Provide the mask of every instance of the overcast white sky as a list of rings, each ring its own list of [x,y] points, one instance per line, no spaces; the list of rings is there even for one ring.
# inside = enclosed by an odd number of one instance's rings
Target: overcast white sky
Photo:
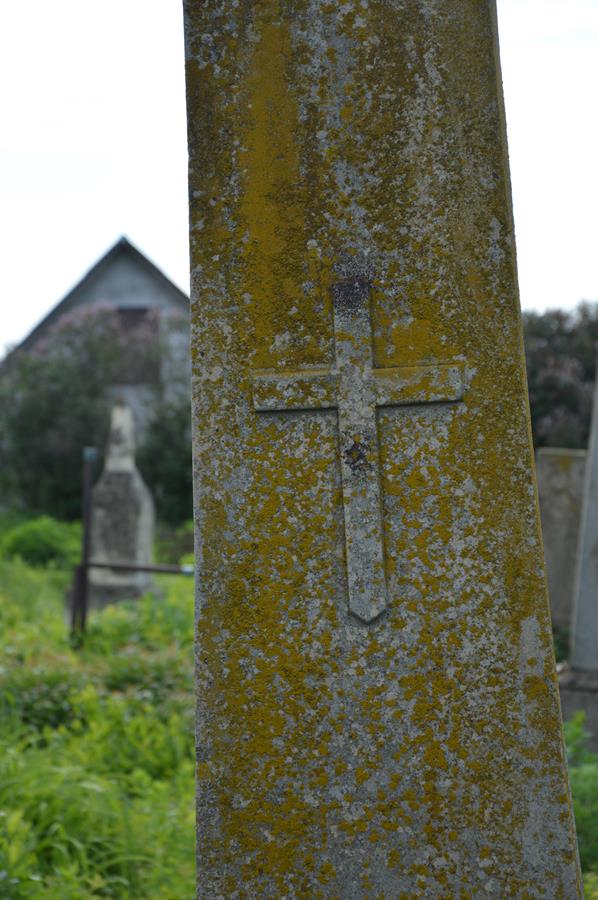
[[[182,19],[181,0],[106,0],[94,4],[75,0],[30,0],[5,4],[0,23],[0,247],[0,349],[21,339],[121,234],[125,234],[181,287],[188,290],[186,159]],[[598,211],[598,118],[597,114],[598,0],[498,0],[522,302],[524,308],[572,307],[582,298],[598,301],[598,255],[595,236]]]

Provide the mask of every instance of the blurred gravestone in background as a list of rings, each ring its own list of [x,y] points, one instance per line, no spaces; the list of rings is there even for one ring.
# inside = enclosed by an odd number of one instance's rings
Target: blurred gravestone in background
[[[537,478],[552,618],[560,654],[566,654],[566,641],[572,614],[578,536],[580,526],[586,451],[589,436],[593,389],[596,373],[596,350],[598,343],[598,304],[583,301],[573,311],[549,310],[542,313],[526,312],[523,317],[532,430],[536,454]]]
[[[564,714],[568,719],[577,709],[583,709],[593,749],[598,752],[598,381],[594,393],[592,426],[585,469],[583,501],[577,552],[571,630],[569,668],[561,677],[561,700]]]
[[[563,448],[542,447],[538,451],[536,457],[536,467],[544,548],[553,625],[564,635],[569,631],[571,617],[574,587],[575,568],[582,502],[586,451]]]
[[[117,404],[112,411],[110,434],[103,473],[93,490],[93,512],[91,528],[91,558],[94,562],[127,564],[145,566],[153,564],[154,507],[151,495],[135,464],[133,415],[131,409],[124,404]],[[152,588],[150,573],[93,568],[89,570],[89,598],[91,607],[100,607],[112,602],[139,597]]]

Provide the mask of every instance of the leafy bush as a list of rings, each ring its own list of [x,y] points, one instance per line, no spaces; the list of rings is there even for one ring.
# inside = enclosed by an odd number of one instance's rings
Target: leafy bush
[[[564,730],[568,762],[570,767],[576,767],[597,761],[598,757],[589,750],[588,745],[589,735],[585,727],[585,713],[579,710],[568,722],[564,723]]]
[[[569,774],[573,799],[581,864],[584,872],[594,872],[598,877],[598,755],[591,752],[588,748],[588,737],[585,727],[585,714],[579,711],[565,726],[565,735],[569,765]]]
[[[9,558],[19,557],[32,566],[46,566],[50,564],[71,569],[79,562],[81,551],[81,526],[79,522],[69,523],[62,522],[47,516],[42,516],[16,526],[7,532],[0,543],[0,555]]]
[[[192,689],[190,668],[182,668],[179,654],[170,657],[163,655],[156,659],[145,653],[140,653],[133,649],[115,658],[104,677],[104,684],[109,691],[128,693],[139,699],[155,705],[161,703],[164,698],[179,691]]]
[[[94,654],[110,654],[127,647],[135,646],[149,650],[157,650],[166,646],[191,650],[193,642],[193,619],[189,604],[192,593],[192,578],[177,576],[169,579],[157,579],[158,584],[166,580],[170,582],[166,601],[147,596],[135,601],[126,602],[106,607],[101,616],[92,617],[88,625],[86,648]]]
[[[64,671],[63,656],[70,650],[67,631],[65,625],[65,597],[72,578],[72,572],[60,569],[34,569],[18,558],[10,560],[0,558],[0,633],[2,637],[0,644],[0,665],[7,671],[14,667],[34,667],[49,662]]]
[[[0,676],[0,694],[3,714],[8,719],[11,713],[19,723],[40,733],[46,728],[56,728],[62,725],[68,725],[77,717],[78,713],[75,708],[73,694],[80,685],[80,680],[70,672],[66,673],[41,667],[32,668],[11,668],[5,676]]]
[[[573,797],[580,856],[583,870],[598,872],[598,756],[595,756],[593,762],[571,768],[570,773],[571,786]]]
[[[181,564],[183,559],[188,560],[194,549],[194,524],[192,519],[188,519],[176,528],[167,526],[163,523],[159,526],[156,538],[156,558],[160,563]]]
[[[598,874],[591,872],[584,874],[584,886],[585,900],[598,900]]]
[[[124,778],[142,770],[150,780],[166,780],[173,776],[183,762],[192,760],[193,750],[192,707],[184,711],[188,712],[186,721],[180,713],[172,711],[168,705],[155,708],[148,703],[126,697],[107,694],[88,683],[74,701],[75,723],[71,728],[60,727],[51,731],[46,729],[44,736],[48,754],[53,758],[66,758],[72,763],[78,763],[97,773]],[[126,778],[122,784],[127,788]]]
[[[143,598],[139,603],[110,607],[91,614],[89,639],[78,654],[70,648],[64,614],[64,592],[70,576],[59,570],[33,569],[18,558],[0,561],[0,694],[4,697],[0,707],[0,897],[7,900],[98,900],[111,897],[128,900],[176,900],[194,895],[193,713],[192,668],[193,602],[191,580],[162,577],[163,599]]]

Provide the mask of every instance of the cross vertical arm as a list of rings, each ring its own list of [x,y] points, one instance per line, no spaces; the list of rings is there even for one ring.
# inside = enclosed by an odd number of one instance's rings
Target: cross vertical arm
[[[355,277],[338,282],[333,289],[334,337],[337,369],[339,373],[339,398],[338,409],[339,431],[349,606],[351,613],[365,623],[370,623],[386,609],[387,601],[379,453],[375,399],[372,378],[372,331],[370,309],[370,283],[365,278]]]

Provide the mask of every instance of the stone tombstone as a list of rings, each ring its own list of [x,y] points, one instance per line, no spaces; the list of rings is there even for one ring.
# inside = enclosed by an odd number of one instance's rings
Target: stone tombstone
[[[342,5],[316,0],[185,0],[188,102],[198,609],[198,897],[205,898],[574,898],[582,892],[563,746],[530,438],[494,2],[487,0],[348,0]]]
[[[583,492],[586,451],[545,447],[538,450],[536,456],[536,469],[543,540],[549,593],[553,624],[564,631],[569,631],[572,613],[576,561]]]
[[[586,462],[583,504],[577,559],[575,594],[572,619],[570,663],[573,669],[594,673],[598,681],[598,379],[594,389],[594,395],[591,430]]]
[[[91,559],[98,562],[129,563],[137,565],[151,565],[153,561],[154,509],[152,497],[135,464],[134,429],[132,412],[129,406],[119,403],[112,408],[110,433],[105,458],[104,470],[93,490],[93,511],[91,531]],[[90,606],[102,606],[115,601],[137,598],[153,588],[150,573],[92,568],[89,577],[89,590]]]
[[[569,668],[561,675],[560,684],[563,713],[567,719],[578,710],[583,710],[586,717],[586,728],[590,735],[590,747],[598,753],[598,381],[595,387],[591,431],[586,464],[583,503],[577,558],[573,611],[571,624]]]

